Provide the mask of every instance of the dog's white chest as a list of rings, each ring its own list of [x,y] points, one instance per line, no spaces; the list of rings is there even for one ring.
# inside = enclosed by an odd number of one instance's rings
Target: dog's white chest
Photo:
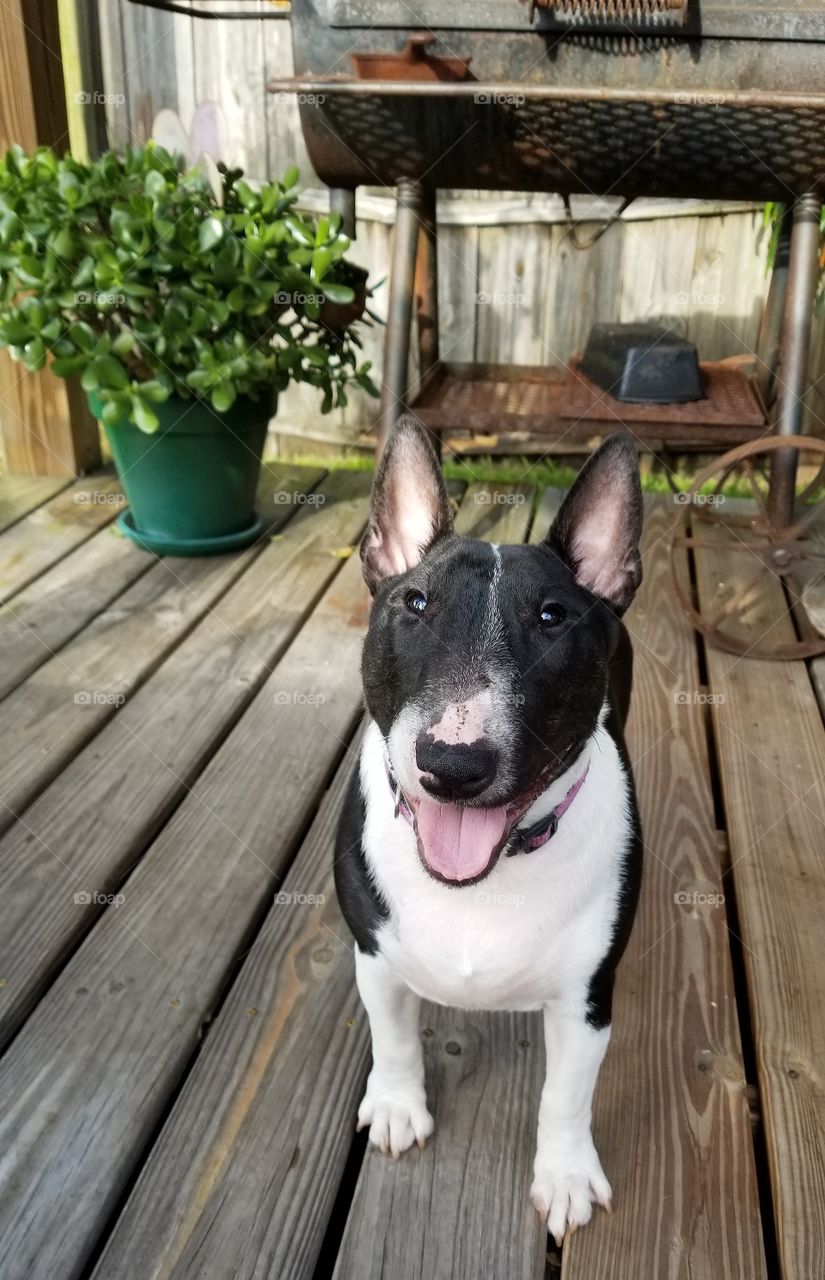
[[[610,735],[599,729],[586,785],[562,820],[555,836],[536,852],[501,859],[487,877],[474,886],[447,886],[431,878],[420,863],[411,826],[395,815],[383,765],[383,745],[377,729],[372,725],[366,736],[362,761],[362,783],[367,805],[364,845],[368,864],[390,909],[390,919],[378,930],[378,948],[407,984],[421,996],[451,1006],[490,1009],[531,1009],[585,984],[608,949],[617,907],[620,862],[630,834],[626,810],[626,779]]]

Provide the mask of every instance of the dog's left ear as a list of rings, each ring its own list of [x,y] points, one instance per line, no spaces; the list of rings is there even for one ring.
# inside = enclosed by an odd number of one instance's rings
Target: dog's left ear
[[[383,453],[373,485],[369,523],[360,550],[365,580],[372,594],[383,579],[404,573],[415,566],[438,539],[453,531],[452,512],[438,459],[423,427],[411,414],[404,414],[394,427]]]
[[[642,578],[642,566],[638,547],[642,531],[643,505],[637,457],[631,435],[619,432],[607,439],[585,464],[564,501],[545,541],[569,566],[579,583],[612,605],[617,612],[623,613],[630,604]]]

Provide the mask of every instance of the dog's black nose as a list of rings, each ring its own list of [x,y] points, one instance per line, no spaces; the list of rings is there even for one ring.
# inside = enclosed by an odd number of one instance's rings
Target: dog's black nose
[[[498,753],[495,747],[483,740],[470,744],[450,744],[433,739],[430,734],[422,734],[416,741],[416,762],[422,774],[421,782],[426,791],[433,796],[446,801],[468,800],[478,795],[494,780],[498,761]]]

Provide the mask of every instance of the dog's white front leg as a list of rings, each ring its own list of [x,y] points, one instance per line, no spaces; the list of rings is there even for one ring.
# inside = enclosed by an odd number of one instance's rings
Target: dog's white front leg
[[[603,1172],[591,1135],[592,1099],[600,1067],[609,1042],[610,1028],[593,1029],[582,1014],[569,1012],[554,1005],[543,1009],[547,1066],[539,1113],[538,1136],[531,1200],[559,1245],[566,1231],[588,1223],[594,1201],[610,1210],[611,1188]]]
[[[424,1082],[424,1066],[419,1027],[420,999],[393,971],[381,955],[369,955],[356,948],[356,975],[359,992],[368,1014],[372,1040],[373,1065],[358,1113],[358,1130],[368,1126],[370,1140],[384,1152],[396,1158],[416,1141],[422,1148],[433,1130],[433,1121],[427,1109]]]

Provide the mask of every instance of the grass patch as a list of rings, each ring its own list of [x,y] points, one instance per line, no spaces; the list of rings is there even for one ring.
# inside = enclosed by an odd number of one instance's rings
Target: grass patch
[[[577,469],[546,459],[537,460],[518,456],[502,458],[487,456],[478,456],[468,460],[453,458],[447,459],[442,463],[445,477],[470,484],[475,482],[527,483],[537,486],[540,490],[548,487],[569,488],[577,474]],[[374,468],[374,458],[363,454],[344,457],[330,457],[308,454],[294,456],[290,461],[295,464],[325,468],[332,471],[341,470],[371,472]],[[693,475],[679,472],[669,476],[662,473],[642,474],[641,483],[644,492],[670,494],[673,487],[680,491],[688,490],[693,480]],[[725,482],[721,490],[726,496],[748,498],[753,496],[750,483],[735,477]],[[702,487],[702,493],[715,492],[717,482],[713,481]]]

